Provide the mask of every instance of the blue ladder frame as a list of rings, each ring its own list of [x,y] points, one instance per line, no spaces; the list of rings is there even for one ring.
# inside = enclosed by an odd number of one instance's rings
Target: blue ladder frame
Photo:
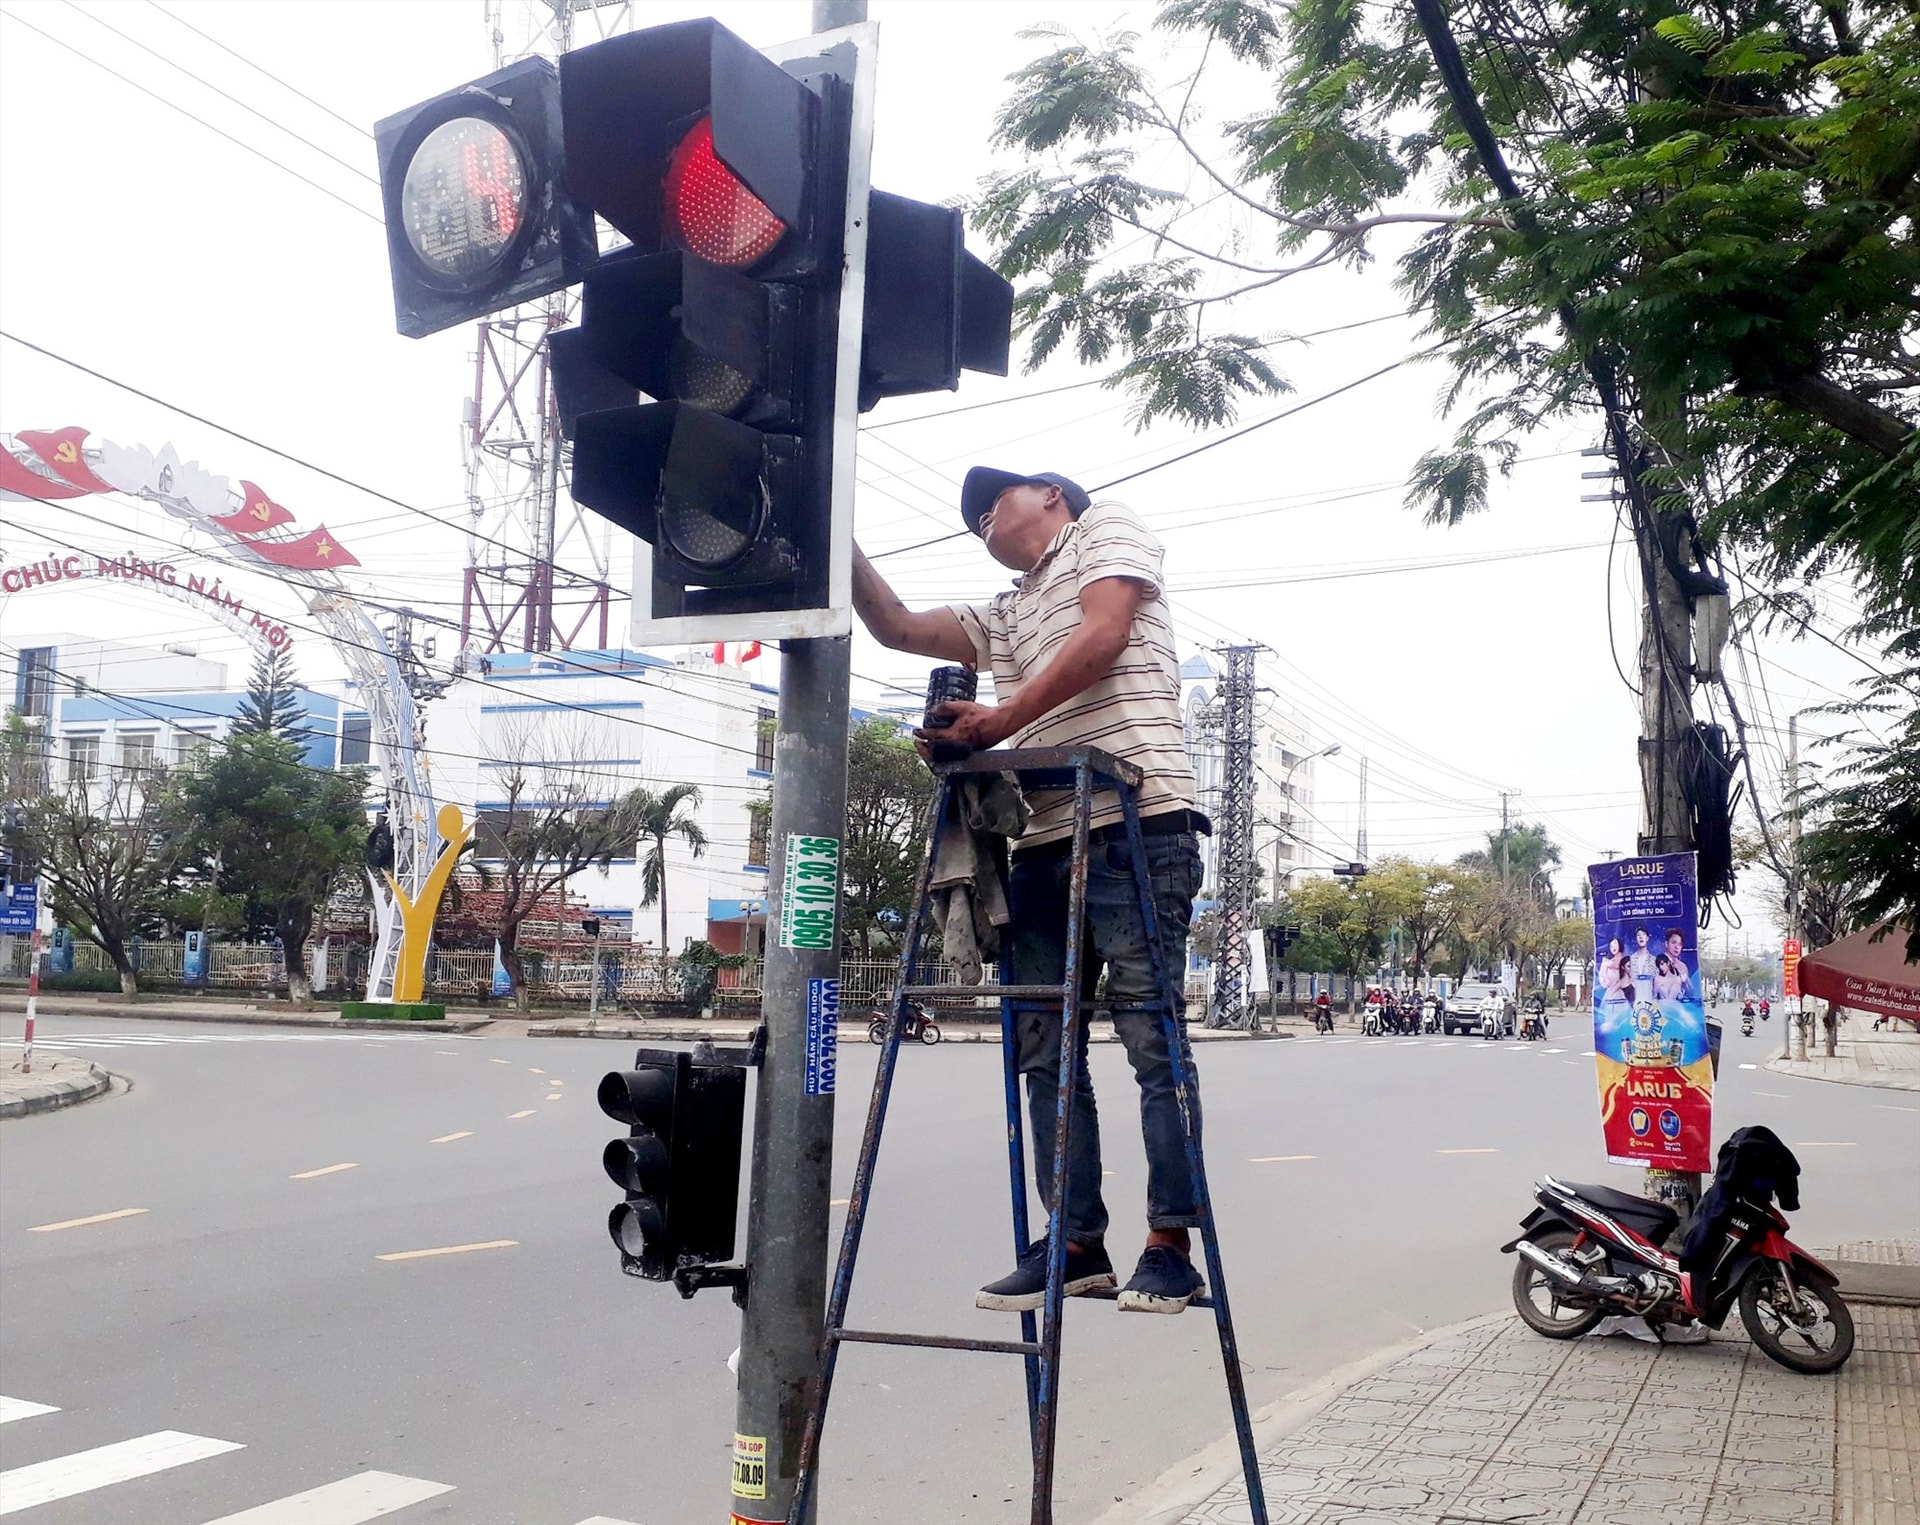
[[[1109,790],[1118,793],[1155,980],[1161,991],[1188,1166],[1193,1183],[1210,1290],[1193,1305],[1213,1308],[1253,1525],[1268,1522],[1201,1147],[1193,1125],[1190,1091],[1193,1079],[1185,1038],[1175,1017],[1178,972],[1164,967],[1136,797],[1139,769],[1094,747],[992,751],[937,768],[926,853],[905,934],[886,1036],[881,1051],[828,1304],[818,1375],[802,1439],[789,1525],[809,1525],[824,1422],[839,1350],[846,1343],[886,1344],[1021,1355],[1025,1370],[1033,1469],[1031,1525],[1052,1525],[1066,1249],[1063,1220],[1071,1102],[1078,1066],[1090,821],[1094,793]],[[1029,1233],[1024,1135],[1012,1000],[1060,1000],[1063,1012],[1052,1187],[1048,1209],[1048,1274],[1040,1321],[1023,1310],[1019,1342],[847,1328],[844,1323],[908,1003],[921,996],[951,995],[956,987],[915,984],[940,834],[948,825],[956,774],[1014,773],[1024,789],[1072,789],[1074,796],[1067,937],[1061,984],[999,986],[1014,1247],[1017,1255],[1027,1250]]]

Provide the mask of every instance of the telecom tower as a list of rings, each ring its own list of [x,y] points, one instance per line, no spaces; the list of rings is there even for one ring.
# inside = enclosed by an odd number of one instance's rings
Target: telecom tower
[[[493,652],[607,647],[612,598],[607,523],[574,504],[567,490],[569,448],[561,433],[548,360],[547,337],[569,321],[577,295],[563,290],[541,302],[483,320],[477,326],[474,381],[462,423],[467,470],[468,550],[462,597],[461,658],[469,662]],[[634,0],[485,0],[495,69],[536,54],[555,58],[574,43],[576,18],[588,18],[594,41],[632,29]]]
[[[1226,668],[1216,700],[1222,735],[1222,771],[1219,818],[1216,822],[1216,888],[1218,916],[1213,997],[1205,1026],[1246,1029],[1253,1025],[1254,1017],[1249,988],[1250,950],[1254,896],[1254,771],[1255,645],[1225,647]]]

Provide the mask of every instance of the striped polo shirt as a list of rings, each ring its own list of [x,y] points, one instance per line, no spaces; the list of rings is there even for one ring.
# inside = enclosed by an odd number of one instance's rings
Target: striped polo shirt
[[[1086,690],[1008,739],[1009,746],[1041,748],[1087,745],[1105,750],[1143,770],[1139,798],[1142,817],[1195,807],[1195,781],[1184,743],[1178,665],[1162,579],[1163,547],[1131,510],[1115,503],[1096,503],[1059,531],[1035,567],[986,604],[950,606],[974,645],[977,667],[992,671],[996,701],[1011,700],[1026,679],[1044,667],[1081,621],[1080,593],[1090,583],[1115,576],[1144,583],[1147,592],[1135,613],[1127,645],[1112,670]],[[1071,791],[1036,791],[1028,796],[1033,816],[1017,847],[1029,847],[1069,837],[1072,829]],[[1122,815],[1112,793],[1095,795],[1094,827],[1118,822]]]

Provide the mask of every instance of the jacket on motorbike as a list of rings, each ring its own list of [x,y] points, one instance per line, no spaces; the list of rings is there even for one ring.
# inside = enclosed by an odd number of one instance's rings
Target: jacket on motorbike
[[[1800,1204],[1796,1183],[1801,1169],[1791,1150],[1768,1127],[1757,1125],[1737,1129],[1719,1148],[1714,1179],[1702,1198],[1686,1234],[1679,1258],[1681,1271],[1691,1274],[1702,1273],[1711,1268],[1712,1254],[1737,1199],[1744,1197],[1765,1201],[1776,1199],[1783,1211],[1798,1211]]]

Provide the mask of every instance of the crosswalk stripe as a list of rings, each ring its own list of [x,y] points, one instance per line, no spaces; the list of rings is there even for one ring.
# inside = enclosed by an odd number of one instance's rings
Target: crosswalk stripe
[[[609,1517],[598,1515],[578,1522],[578,1525],[635,1525],[635,1522],[620,1520]]]
[[[368,1471],[211,1521],[207,1525],[357,1525],[453,1490],[451,1485],[380,1471]]]
[[[0,1395],[0,1425],[43,1414],[58,1412],[58,1407]]]
[[[172,1468],[183,1464],[244,1448],[238,1443],[167,1430],[0,1472],[0,1516]]]

